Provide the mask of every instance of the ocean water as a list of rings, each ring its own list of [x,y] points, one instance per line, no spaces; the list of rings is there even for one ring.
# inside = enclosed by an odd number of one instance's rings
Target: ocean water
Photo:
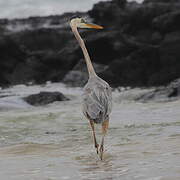
[[[44,16],[48,15],[61,14],[65,12],[78,11],[86,11],[92,8],[93,4],[94,4],[100,1],[100,0],[4,0],[0,0],[0,18],[11,18],[9,19],[16,18],[25,18],[31,16]],[[144,0],[137,0],[138,2],[142,2]],[[108,1],[106,0],[101,0],[102,1]],[[133,0],[128,0],[131,1]]]
[[[83,116],[81,110],[81,100],[82,88],[69,88],[62,84],[58,83],[53,84],[48,83],[43,86],[30,86],[20,85],[7,89],[0,90],[0,177],[4,180],[61,180],[66,179],[73,180],[117,180],[121,179],[126,180],[180,180],[180,100],[172,102],[158,102],[142,103],[134,101],[133,99],[143,93],[149,91],[149,89],[132,89],[119,93],[116,89],[113,93],[113,110],[110,119],[110,125],[108,133],[105,139],[105,152],[103,161],[100,160],[95,151],[93,144],[90,128],[88,122]],[[22,100],[22,97],[42,91],[55,91],[59,90],[71,99],[70,101],[60,102],[55,102],[46,106],[34,107],[29,105]],[[99,142],[101,136],[99,126],[96,130]]]

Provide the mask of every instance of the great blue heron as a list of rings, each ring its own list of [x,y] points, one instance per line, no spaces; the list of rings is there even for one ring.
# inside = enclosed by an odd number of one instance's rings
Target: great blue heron
[[[100,151],[100,157],[102,161],[104,149],[104,138],[106,134],[109,124],[109,115],[111,111],[112,107],[112,95],[111,88],[108,83],[103,80],[99,77],[96,74],[92,64],[87,50],[85,46],[84,42],[80,36],[78,31],[77,28],[86,28],[103,29],[103,27],[98,25],[88,23],[87,24],[83,18],[76,17],[78,18],[74,18],[70,20],[70,25],[74,34],[79,44],[82,49],[85,59],[89,75],[89,78],[87,83],[84,88],[82,103],[83,103],[83,113],[85,116],[89,121],[92,129],[95,148],[96,148],[97,153],[98,155]],[[99,148],[99,145],[96,140],[95,127],[95,123],[97,124],[101,124],[102,126],[102,138],[101,143]]]

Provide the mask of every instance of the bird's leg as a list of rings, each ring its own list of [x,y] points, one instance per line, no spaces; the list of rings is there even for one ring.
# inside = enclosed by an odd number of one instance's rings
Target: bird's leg
[[[102,160],[103,159],[104,145],[104,139],[107,132],[107,130],[109,126],[109,118],[103,122],[102,125],[102,139],[100,147],[100,159]]]
[[[90,124],[92,129],[93,134],[94,144],[98,155],[99,152],[98,150],[99,144],[97,142],[95,132],[94,121],[92,120],[90,120]]]

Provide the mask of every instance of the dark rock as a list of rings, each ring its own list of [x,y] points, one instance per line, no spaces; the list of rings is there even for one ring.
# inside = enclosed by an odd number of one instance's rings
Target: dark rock
[[[12,77],[13,79],[12,72],[13,72],[15,67],[20,63],[24,62],[24,60],[26,57],[26,53],[22,50],[21,46],[16,43],[13,39],[8,36],[2,36],[4,37],[0,37],[0,86],[8,85],[12,83]]]
[[[113,1],[104,2],[100,2],[94,5],[93,9],[88,12],[91,17],[98,23],[101,23],[106,26],[107,25],[113,26],[115,22],[118,19],[119,22],[123,21],[123,19],[126,15],[125,11],[122,10],[126,7],[127,0],[111,0]]]
[[[116,86],[120,84],[123,86],[129,86],[127,85],[136,86],[144,86],[144,85],[148,86],[153,84],[149,84],[150,79],[153,74],[159,70],[160,66],[160,62],[158,53],[158,49],[154,47],[150,47],[146,46],[148,47],[142,47],[138,50],[130,54],[128,57],[115,60],[110,64],[108,69],[101,73],[101,76],[105,79],[110,79],[110,82]]]
[[[147,93],[141,96],[136,99],[137,100],[145,102],[154,100],[158,101],[162,101],[175,100],[180,98],[180,79],[176,79],[176,80],[172,82],[168,85],[167,86],[158,88],[153,91]]]
[[[90,55],[93,62],[100,64],[105,64],[103,65],[109,64],[111,59],[114,59],[115,56],[116,58],[117,52],[114,47],[115,37],[116,32],[105,32],[101,31],[103,32],[94,32],[92,36],[90,33],[89,35],[87,31],[87,38],[85,38],[86,44],[87,47]],[[94,33],[96,33],[96,35],[95,36]],[[81,53],[81,57],[83,57],[82,55]]]
[[[70,29],[66,30],[62,30],[47,28],[38,28],[40,29],[24,30],[23,32],[19,32],[13,35],[13,36],[19,44],[20,43],[30,51],[52,51],[52,50],[56,52],[60,50],[62,48],[64,48],[69,40],[72,39],[72,35],[70,35]]]
[[[157,86],[164,85],[177,78],[180,77],[180,72],[179,35],[180,25],[179,21],[180,13],[180,0],[146,0],[141,4],[124,0],[113,0],[95,4],[93,8],[87,13],[75,13],[104,26],[104,29],[100,31],[96,30],[79,30],[85,42],[93,63],[107,67],[98,71],[97,69],[98,74],[111,84],[111,86]],[[86,70],[81,65],[79,69],[77,67],[83,57],[83,54],[69,26],[69,20],[73,13],[66,13],[62,15],[42,17],[33,17],[25,19],[19,19],[10,20],[4,19],[0,20],[0,29],[2,40],[0,43],[1,58],[0,65],[0,85],[7,85],[32,82],[35,83],[44,83],[47,81],[57,82],[61,81],[74,86],[81,86],[86,82],[87,78]]]
[[[163,33],[166,33],[175,31],[179,31],[180,29],[180,20],[179,22],[180,16],[180,12],[178,9],[177,11],[169,12],[161,15],[153,19],[152,24],[153,27],[155,28],[159,31]]]
[[[74,65],[78,60],[77,55],[75,52],[73,53],[70,52],[76,51],[76,48],[64,48],[59,52],[48,51],[44,52],[37,52],[33,54],[32,55],[33,59],[30,60],[32,61],[27,62],[34,71],[34,72],[32,75],[33,78],[36,83],[43,83],[47,81],[57,82],[61,80],[63,80],[62,79],[68,71],[72,69]]]
[[[88,79],[88,74],[86,65],[84,59],[80,60],[76,66],[70,71],[66,74],[63,80],[63,82],[69,85],[73,86],[77,86],[81,87],[84,86]],[[104,71],[107,67],[107,66],[100,64],[93,63],[94,68],[97,74],[98,74]]]
[[[179,30],[179,9],[180,5],[179,1],[166,1],[160,0],[155,1],[147,0],[143,4],[131,3],[126,3],[124,7],[115,6],[115,1],[99,3],[95,5],[93,9],[89,13],[96,21],[102,24],[105,23],[107,27],[113,28],[113,30],[121,31],[115,34],[111,37],[111,41],[116,50],[115,55],[110,62],[109,66],[105,71],[100,73],[103,78],[115,86],[122,85],[129,86],[157,86],[166,84],[176,78],[180,77],[179,70],[180,69],[178,60],[179,58],[179,34],[177,33]],[[169,34],[168,33],[176,30],[176,33]],[[127,52],[129,53],[124,53],[123,47]],[[110,19],[106,18],[106,16],[112,17]],[[107,14],[111,13],[110,16]]]
[[[180,3],[180,0],[145,0],[143,1],[144,5],[146,3],[169,3],[167,4],[172,3]]]
[[[70,100],[61,93],[59,92],[40,92],[40,93],[27,96],[28,97],[23,98],[26,102],[32,105],[36,106],[49,104],[56,101],[65,101]]]
[[[154,33],[153,31],[151,38],[151,42],[153,45],[157,45],[163,40],[163,36],[161,35],[162,34],[157,31],[155,31]]]
[[[161,67],[159,75],[160,78],[163,78],[159,81],[158,85],[159,84],[165,83],[166,84],[179,77],[180,77],[180,60],[179,62],[180,56],[180,50],[179,52],[180,46],[180,32],[173,32],[168,34],[167,34],[161,44],[159,50],[160,61]]]
[[[81,53],[79,48],[71,31],[68,23],[70,18],[74,13],[65,13],[64,15],[58,16],[36,17],[29,18],[25,19],[20,19],[8,20],[4,19],[0,20],[0,31],[3,27],[5,33],[0,35],[2,35],[2,39],[0,43],[0,52],[1,50],[0,58],[2,59],[0,63],[0,86],[11,85],[15,84],[32,82],[35,83],[43,83],[47,81],[57,82],[62,80],[66,73],[73,68],[75,64],[79,61]],[[87,16],[86,13],[75,13],[81,16]]]

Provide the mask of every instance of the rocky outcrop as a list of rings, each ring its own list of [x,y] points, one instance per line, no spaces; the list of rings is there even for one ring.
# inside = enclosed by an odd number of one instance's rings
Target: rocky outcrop
[[[72,69],[79,60],[80,55],[78,47],[70,30],[68,22],[73,13],[67,13],[61,16],[35,17],[30,18],[26,19],[4,20],[0,20],[0,30],[3,29],[3,32],[0,36],[0,56],[1,60],[0,65],[0,86],[12,85],[15,84],[32,82],[33,83],[43,83],[47,81],[61,81],[67,72]],[[76,13],[79,15],[86,16],[85,13]]]
[[[105,71],[101,73],[101,76],[115,86],[121,85],[128,86],[155,86],[164,85],[177,78],[180,77],[180,68],[179,53],[178,49],[180,44],[179,39],[180,35],[179,22],[179,14],[180,2],[179,0],[169,1],[158,0],[156,1],[146,0],[141,4],[124,2],[124,0],[118,2],[114,0],[108,2],[101,2],[95,5],[93,9],[88,13],[93,17],[95,22],[106,25],[107,29],[107,36],[109,32],[117,32],[112,34],[111,39],[113,43],[115,53],[115,57],[111,57],[109,65]]]
[[[179,21],[180,13],[180,0],[146,0],[141,4],[134,2],[128,2],[125,0],[113,0],[96,3],[90,12],[84,13],[66,13],[62,15],[43,17],[36,17],[24,19],[7,20],[7,19],[0,20],[0,38],[2,39],[0,43],[1,60],[0,65],[0,86],[7,85],[30,82],[37,83],[43,83],[47,81],[57,82],[61,81],[74,86],[83,86],[87,79],[87,71],[85,66],[80,66],[83,56],[82,52],[71,31],[68,23],[71,16],[76,14],[92,20],[96,23],[104,26],[104,29],[100,31],[96,30],[79,30],[86,43],[89,53],[94,64],[98,66],[97,71],[99,75],[109,82],[113,86],[159,86],[167,84],[180,76],[180,56],[179,52],[180,44],[180,25]]]
[[[52,103],[56,101],[65,101],[70,100],[61,93],[59,92],[40,92],[40,93],[27,96],[28,97],[23,98],[27,103],[34,106],[45,105]]]
[[[12,83],[13,81],[12,72],[13,74],[14,70],[19,64],[24,62],[24,58],[25,60],[27,57],[27,55],[23,50],[20,45],[16,43],[13,39],[8,36],[4,36],[0,37],[0,86],[6,86]]]
[[[179,3],[180,1],[178,0],[144,0],[143,4],[144,3]]]
[[[86,65],[84,60],[82,58],[77,65],[70,71],[66,74],[62,81],[63,82],[66,84],[70,85],[71,86],[80,87],[84,86],[88,79],[88,74]],[[107,69],[107,66],[102,64],[93,63],[94,68],[97,73],[99,74]]]
[[[172,82],[168,85],[167,86],[158,88],[150,92],[144,94],[136,99],[136,100],[144,102],[153,101],[151,100],[161,101],[165,101],[176,100],[180,98],[180,79],[178,79]]]

